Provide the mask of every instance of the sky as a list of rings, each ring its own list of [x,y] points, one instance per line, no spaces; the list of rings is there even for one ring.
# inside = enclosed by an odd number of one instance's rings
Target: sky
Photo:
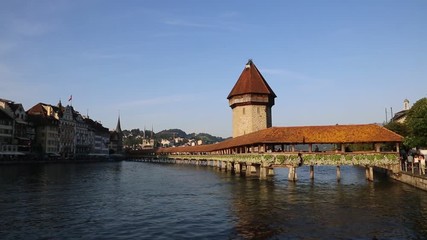
[[[32,1],[2,0],[0,4],[0,98],[8,99],[22,104],[26,110],[40,102],[56,105],[60,99],[63,105],[70,104],[80,113],[100,122],[109,129],[115,128],[119,114],[122,129],[152,129],[156,132],[166,129],[179,128],[189,133],[209,133],[217,136],[228,137],[232,135],[232,113],[226,98],[240,75],[248,59],[252,59],[277,96],[272,112],[274,126],[288,126],[381,123],[386,120],[385,108],[390,119],[391,107],[394,113],[403,109],[403,101],[406,97],[412,104],[427,95],[427,0],[391,0],[303,1],[169,0],[128,0],[120,1],[98,0],[36,0]]]

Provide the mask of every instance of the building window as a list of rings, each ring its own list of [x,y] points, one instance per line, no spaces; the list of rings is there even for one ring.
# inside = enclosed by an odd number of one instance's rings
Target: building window
[[[243,115],[245,115],[245,108],[243,108]]]

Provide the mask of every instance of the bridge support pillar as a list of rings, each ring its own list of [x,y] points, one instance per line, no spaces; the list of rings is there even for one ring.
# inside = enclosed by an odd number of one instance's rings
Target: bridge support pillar
[[[233,173],[234,171],[234,163],[232,162],[227,162],[226,167],[227,165],[227,171],[229,171]]]
[[[241,171],[241,175],[246,175],[247,167],[247,165],[246,164],[242,164],[240,165]]]
[[[292,166],[290,168],[289,166],[288,179],[288,180],[293,182],[297,181],[297,177],[296,168]]]
[[[267,175],[270,176],[274,176],[275,175],[274,170],[274,168],[270,167],[269,167],[267,171]]]
[[[246,176],[251,176],[252,172],[252,166],[247,164],[246,165]]]
[[[239,162],[235,162],[234,167],[235,172],[236,174],[240,174],[241,172],[241,164]]]
[[[235,162],[229,162],[230,172],[234,174],[235,172]]]
[[[314,166],[312,165],[310,165],[310,179],[313,180],[314,178]]]
[[[221,161],[221,170],[227,171],[227,162],[223,161]]]
[[[259,175],[260,179],[267,179],[267,176],[270,176],[270,169],[273,169],[268,165],[270,164],[261,164],[260,166],[259,164],[260,170]],[[274,171],[273,174],[274,176]]]
[[[258,165],[254,165],[253,167],[255,170],[255,176],[260,177],[261,177],[261,174],[262,166],[257,164]]]
[[[338,166],[336,167],[337,181],[340,182],[341,178],[341,173],[340,166]]]
[[[267,179],[267,175],[268,169],[267,167],[262,167],[261,165],[260,170],[260,176],[259,174],[260,179]]]
[[[373,167],[371,166],[366,166],[365,170],[366,178],[369,181],[374,181],[374,176]]]

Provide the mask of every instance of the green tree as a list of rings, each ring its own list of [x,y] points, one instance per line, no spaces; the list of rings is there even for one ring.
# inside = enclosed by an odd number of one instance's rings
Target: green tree
[[[404,137],[407,137],[409,134],[409,130],[406,123],[401,123],[393,121],[394,122],[390,122],[383,126],[386,128]]]
[[[404,142],[406,146],[413,147],[427,147],[427,98],[422,98],[415,103],[409,111],[406,119],[406,123],[408,128],[409,133]]]

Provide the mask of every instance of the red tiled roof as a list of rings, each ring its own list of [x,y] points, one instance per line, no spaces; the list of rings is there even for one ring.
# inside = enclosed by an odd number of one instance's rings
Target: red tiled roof
[[[46,111],[44,110],[43,105],[42,103],[38,103],[27,111],[27,114],[34,115],[46,115]]]
[[[273,127],[230,139],[216,144],[196,146],[194,147],[184,147],[160,149],[159,152],[208,152],[236,147],[260,144],[310,144],[357,143],[374,143],[397,142],[402,142],[403,137],[383,127],[373,124],[364,124],[362,125],[341,125],[319,126],[285,127]]]
[[[245,68],[242,72],[238,80],[233,88],[227,98],[228,100],[234,96],[252,93],[253,94],[264,94],[269,95],[274,98],[277,96],[275,94],[268,84],[255,65],[250,59]]]

